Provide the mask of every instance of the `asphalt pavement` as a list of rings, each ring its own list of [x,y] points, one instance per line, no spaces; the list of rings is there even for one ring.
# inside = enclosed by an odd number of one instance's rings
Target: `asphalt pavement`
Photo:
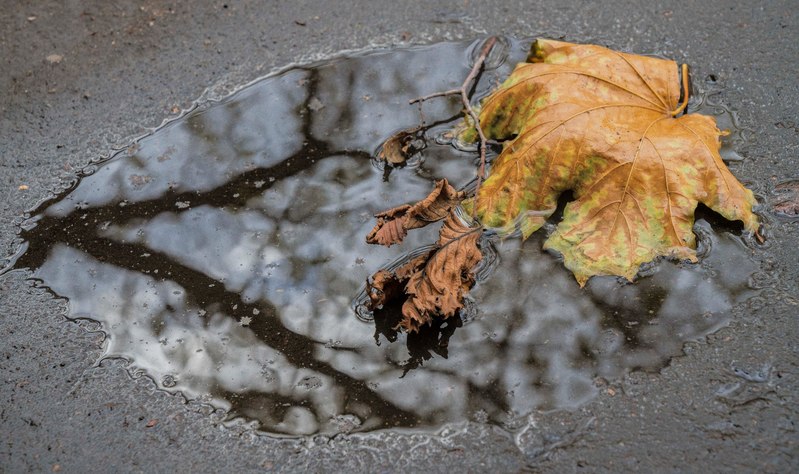
[[[635,372],[601,386],[599,396],[575,411],[534,412],[531,428],[513,437],[501,430],[478,424],[458,425],[436,435],[396,432],[283,441],[256,433],[244,423],[222,424],[223,414],[156,389],[148,377],[131,377],[120,359],[97,362],[103,352],[103,337],[95,323],[65,321],[66,302],[33,285],[25,271],[13,271],[0,279],[0,472],[74,472],[365,471],[608,472],[789,472],[799,467],[799,304],[799,222],[768,214],[776,184],[799,176],[799,15],[795,2],[711,2],[447,1],[242,1],[174,2],[147,0],[132,2],[3,0],[0,21],[0,243],[5,258],[19,247],[18,224],[35,204],[70,185],[81,167],[126,146],[198,101],[219,98],[272,71],[354,50],[480,38],[492,35],[563,38],[575,42],[594,42],[627,51],[658,54],[691,64],[693,77],[715,83],[718,101],[737,112],[746,139],[737,147],[744,160],[730,165],[735,175],[755,189],[763,205],[768,243],[754,252],[769,276],[764,297],[737,310],[730,325],[700,341],[686,343],[684,353],[659,372]]]

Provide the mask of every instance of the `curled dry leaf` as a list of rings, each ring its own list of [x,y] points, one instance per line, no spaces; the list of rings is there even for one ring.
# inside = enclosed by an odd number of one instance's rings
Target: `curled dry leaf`
[[[368,235],[366,239],[368,243],[388,246],[401,242],[409,230],[422,227],[445,218],[456,204],[465,198],[465,193],[457,191],[445,179],[436,182],[434,190],[424,199],[413,205],[402,205],[374,215],[378,220],[376,225]]]
[[[503,85],[483,102],[479,123],[489,139],[507,140],[473,204],[483,225],[511,231],[519,226],[525,238],[541,227],[555,209],[560,194],[571,189],[575,199],[565,207],[563,219],[544,247],[558,251],[581,285],[594,275],[618,275],[632,280],[640,265],[661,255],[695,261],[694,210],[700,202],[728,219],[742,221],[746,230],[756,233],[759,221],[752,211],[756,199],[729,171],[719,155],[720,133],[713,118],[696,114],[680,115],[687,103],[687,69],[684,65],[682,89],[678,66],[674,61],[623,53],[592,45],[579,45],[549,40],[536,40],[527,63],[519,64]]]
[[[424,148],[424,142],[418,138],[418,134],[424,128],[420,127],[414,127],[414,128],[402,130],[397,132],[384,142],[377,154],[378,160],[386,162],[394,166],[401,166],[405,164],[409,158],[420,151]]]
[[[432,323],[434,318],[440,317],[445,319],[455,315],[463,306],[463,299],[475,283],[473,270],[483,257],[477,244],[482,232],[482,227],[471,227],[464,225],[454,213],[449,212],[442,228],[435,248],[412,259],[392,272],[387,270],[378,270],[367,283],[367,292],[370,298],[371,309],[376,309],[404,294],[406,298],[402,306],[402,319],[399,324],[405,331],[416,332],[424,325]]]
[[[401,297],[405,294],[405,287],[411,275],[415,272],[422,268],[436,249],[434,248],[429,251],[416,256],[410,259],[402,265],[393,270],[381,269],[374,273],[367,281],[366,287],[368,295],[370,299],[369,306],[372,311],[379,309]]]

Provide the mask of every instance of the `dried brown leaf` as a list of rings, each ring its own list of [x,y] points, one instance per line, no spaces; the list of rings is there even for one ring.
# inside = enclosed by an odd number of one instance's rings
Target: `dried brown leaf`
[[[400,166],[405,164],[410,157],[421,150],[424,146],[417,138],[417,134],[423,128],[419,127],[408,129],[397,132],[384,142],[377,154],[378,160],[384,161],[395,166]]]
[[[435,188],[426,198],[413,205],[402,205],[374,215],[378,218],[377,224],[367,236],[366,241],[371,244],[377,244],[389,246],[401,242],[409,230],[422,227],[445,218],[452,208],[455,205],[466,197],[465,192],[456,191],[444,178],[436,182]]]
[[[482,258],[477,242],[481,235],[481,227],[472,228],[463,224],[457,216],[450,212],[440,232],[439,239],[434,250],[415,257],[394,271],[378,270],[367,283],[367,289],[370,299],[370,306],[373,310],[381,307],[404,293],[406,299],[402,306],[403,317],[398,326],[410,332],[417,332],[423,325],[431,324],[434,318],[448,318],[456,314],[463,306],[464,297],[475,283],[473,269]]]
[[[434,317],[450,318],[463,307],[463,299],[475,283],[473,269],[482,258],[477,242],[481,234],[481,227],[471,228],[462,224],[457,216],[450,214],[441,230],[437,250],[430,255],[423,268],[416,270],[409,278],[405,291],[408,297],[402,308],[404,318],[400,324],[405,330],[415,332],[424,324],[429,324]]]
[[[368,279],[366,285],[367,293],[370,299],[369,306],[371,310],[379,309],[404,294],[404,289],[407,282],[411,275],[420,268],[424,266],[430,255],[435,249],[420,255],[413,258],[400,267],[393,271],[383,269],[379,270]]]

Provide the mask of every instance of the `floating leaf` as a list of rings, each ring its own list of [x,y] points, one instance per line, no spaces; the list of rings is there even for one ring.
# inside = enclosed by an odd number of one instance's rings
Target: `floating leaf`
[[[479,122],[490,139],[508,140],[476,197],[476,211],[483,225],[511,230],[520,228],[525,238],[541,227],[554,211],[561,193],[572,190],[575,200],[565,207],[563,219],[543,246],[558,251],[581,285],[592,275],[618,275],[632,280],[641,264],[662,255],[695,261],[694,210],[700,202],[728,219],[742,221],[746,230],[756,233],[759,223],[752,211],[756,199],[729,171],[719,155],[721,133],[712,117],[695,114],[679,115],[687,102],[687,68],[683,68],[682,102],[679,69],[674,61],[617,52],[598,46],[572,44],[549,40],[535,41],[528,62],[519,64],[503,85],[483,102]]]
[[[481,234],[481,228],[471,228],[462,224],[457,216],[450,214],[441,230],[438,242],[438,249],[431,253],[423,267],[417,266],[411,274],[405,289],[408,298],[403,305],[402,311],[405,318],[400,324],[408,331],[416,331],[421,325],[430,323],[434,317],[448,318],[455,315],[463,306],[463,300],[475,282],[473,269],[482,258],[477,242]]]
[[[400,130],[387,139],[383,144],[377,154],[377,159],[388,163],[394,166],[402,166],[406,164],[407,160],[415,154],[424,149],[425,145],[424,141],[418,138],[419,132],[424,129],[421,126],[408,129]]]

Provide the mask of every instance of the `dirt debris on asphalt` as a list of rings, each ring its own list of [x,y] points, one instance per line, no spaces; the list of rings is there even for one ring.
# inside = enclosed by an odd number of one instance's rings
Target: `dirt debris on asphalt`
[[[737,111],[747,138],[736,151],[746,159],[731,166],[733,173],[755,190],[765,209],[768,243],[758,256],[770,278],[762,298],[737,312],[731,324],[703,340],[686,344],[684,353],[658,373],[636,372],[608,384],[599,397],[577,410],[533,414],[532,428],[513,436],[481,425],[451,428],[435,436],[397,432],[296,440],[275,439],[254,433],[246,423],[224,423],[224,413],[155,389],[147,377],[130,377],[122,360],[97,361],[103,351],[103,337],[94,323],[64,321],[65,302],[31,284],[23,270],[0,277],[0,374],[0,470],[10,472],[43,471],[217,471],[226,470],[397,471],[401,470],[509,472],[532,468],[536,471],[738,471],[786,472],[798,469],[799,327],[799,221],[768,213],[778,184],[799,178],[799,133],[793,123],[799,115],[796,57],[799,40],[799,13],[792,2],[724,2],[714,7],[687,2],[635,3],[612,1],[594,5],[576,1],[412,2],[202,2],[28,2],[10,0],[0,22],[0,190],[0,243],[8,257],[18,248],[17,227],[23,215],[39,201],[70,184],[83,166],[124,147],[197,101],[216,99],[271,71],[349,50],[505,34],[520,37],[546,36],[671,57],[691,64],[695,77],[711,77],[721,90],[716,99]]]

